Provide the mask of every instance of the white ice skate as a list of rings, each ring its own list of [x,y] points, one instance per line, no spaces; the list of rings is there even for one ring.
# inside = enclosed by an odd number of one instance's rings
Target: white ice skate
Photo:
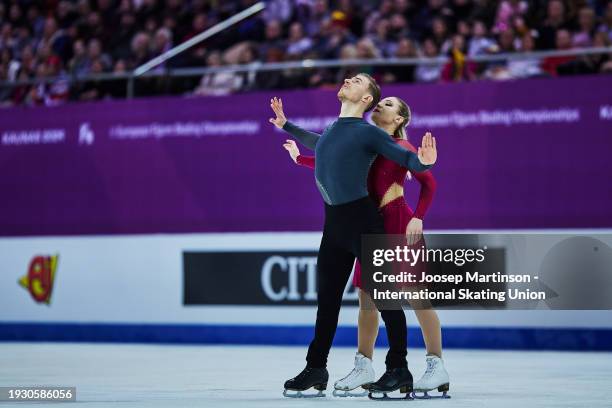
[[[428,355],[426,358],[427,367],[425,372],[421,378],[413,385],[413,397],[419,399],[442,398],[451,398],[447,393],[449,389],[449,376],[444,366],[443,361],[440,357],[433,355]],[[440,395],[429,395],[428,392],[433,390],[436,389],[443,394]]]
[[[334,388],[333,395],[337,397],[361,397],[367,395],[367,391],[360,393],[351,393],[351,391],[359,387],[366,389],[367,385],[375,381],[375,373],[372,364],[372,360],[358,352],[355,357],[355,366],[351,372],[345,377],[334,383]]]

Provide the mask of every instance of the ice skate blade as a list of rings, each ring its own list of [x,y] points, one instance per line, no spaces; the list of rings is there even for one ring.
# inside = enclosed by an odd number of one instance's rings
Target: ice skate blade
[[[333,396],[336,397],[342,398],[349,397],[364,397],[368,395],[368,392],[366,388],[367,384],[360,387],[364,389],[364,391],[363,392],[357,393],[353,393],[349,392],[358,388],[351,390],[334,389],[332,393]]]
[[[319,398],[324,397],[326,396],[322,389],[316,394],[304,394],[300,391],[296,391],[296,393],[294,394],[289,394],[288,391],[294,391],[285,389],[283,392],[283,396],[289,398]]]
[[[367,397],[371,400],[380,401],[391,401],[398,400],[396,401],[405,400],[414,400],[414,399],[410,393],[409,393],[402,397],[389,397],[387,392],[369,392]],[[375,396],[378,394],[383,394],[382,398]]]
[[[370,390],[368,394],[368,398],[372,400],[382,401],[405,400],[413,400],[412,389],[405,386],[399,388],[399,392],[406,395],[402,397],[390,397],[388,394],[397,390],[389,391],[374,391]],[[376,396],[382,394],[382,397]]]
[[[436,399],[449,399],[452,397],[451,396],[447,394],[447,391],[443,391],[441,395],[431,395],[426,391],[414,391],[412,394],[412,398],[415,399],[421,400]]]
[[[449,391],[449,383],[437,387],[437,391],[443,393],[440,395],[431,395],[427,393],[433,390],[421,390],[417,389],[412,392],[412,397],[415,399],[449,399],[452,397],[446,393]]]

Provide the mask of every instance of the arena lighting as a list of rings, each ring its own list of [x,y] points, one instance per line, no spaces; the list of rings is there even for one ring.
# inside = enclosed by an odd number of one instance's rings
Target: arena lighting
[[[156,66],[199,43],[226,29],[240,21],[253,15],[259,12],[265,8],[264,2],[259,2],[229,18],[213,26],[192,38],[184,42],[142,65],[138,67],[134,70],[134,76],[140,76]]]

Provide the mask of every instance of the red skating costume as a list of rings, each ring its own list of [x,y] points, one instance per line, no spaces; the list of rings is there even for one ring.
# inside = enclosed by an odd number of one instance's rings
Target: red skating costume
[[[431,203],[436,187],[436,181],[430,171],[421,172],[412,174],[420,184],[421,188],[416,210],[412,210],[405,200],[403,194],[389,202],[380,209],[380,205],[385,194],[394,183],[402,187],[407,173],[407,169],[379,155],[371,167],[368,177],[368,191],[379,207],[384,219],[384,226],[387,234],[405,234],[408,223],[414,217],[422,220]],[[297,164],[314,169],[315,157],[299,155],[297,159]],[[353,283],[356,287],[361,287],[361,269],[359,261],[356,261]],[[408,141],[395,139],[397,143],[414,152],[418,151]]]

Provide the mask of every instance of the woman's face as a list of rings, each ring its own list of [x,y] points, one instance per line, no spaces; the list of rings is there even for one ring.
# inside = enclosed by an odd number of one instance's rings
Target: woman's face
[[[380,19],[376,26],[376,31],[377,35],[381,38],[386,38],[389,30],[389,21],[386,19]]]
[[[397,125],[402,122],[403,118],[399,115],[398,116],[399,104],[397,98],[393,97],[388,97],[381,100],[374,109],[371,117],[373,121],[376,125],[380,127],[386,125],[394,123]]]
[[[73,52],[75,56],[83,56],[85,53],[85,46],[82,40],[76,40],[73,46]]]
[[[98,73],[103,73],[104,69],[102,62],[98,59],[96,61],[95,59],[91,66],[91,72],[95,74]]]
[[[432,24],[432,28],[434,35],[438,37],[442,37],[446,35],[447,28],[445,23],[442,19],[438,18],[437,18],[433,20]]]
[[[513,48],[514,40],[514,32],[510,29],[508,29],[500,33],[500,37],[499,41],[502,48],[505,49],[511,49]]]
[[[115,65],[114,70],[115,73],[121,73],[126,72],[126,66],[125,61],[122,60],[118,60]]]
[[[458,33],[465,37],[469,36],[471,31],[471,27],[469,25],[466,21],[460,20],[457,24],[457,29]]]
[[[586,31],[591,29],[594,25],[595,20],[595,16],[592,9],[588,8],[584,8],[580,10],[579,15],[579,23],[582,29]]]
[[[436,57],[438,53],[437,48],[437,47],[434,42],[430,40],[426,40],[424,44],[424,52],[426,57]]]
[[[452,40],[453,48],[459,51],[463,51],[463,50],[465,47],[465,40],[463,36],[458,34],[454,36]]]
[[[398,57],[410,57],[415,55],[415,52],[414,47],[412,43],[409,39],[405,38],[402,38],[398,43],[398,44],[395,56]]]
[[[534,40],[530,33],[527,34],[522,37],[522,51],[532,51],[535,49],[535,45]]]
[[[482,21],[477,21],[474,23],[473,30],[473,35],[477,37],[484,37],[487,33],[487,29],[485,25]]]
[[[553,1],[548,2],[548,17],[552,19],[562,19],[564,14],[564,6],[562,2],[557,0]]]
[[[222,61],[220,53],[216,52],[213,52],[208,56],[207,61],[207,66],[212,67],[222,66]]]
[[[294,23],[290,26],[289,35],[290,40],[295,41],[299,41],[303,36],[303,32],[301,24],[296,22],[297,23]]]

